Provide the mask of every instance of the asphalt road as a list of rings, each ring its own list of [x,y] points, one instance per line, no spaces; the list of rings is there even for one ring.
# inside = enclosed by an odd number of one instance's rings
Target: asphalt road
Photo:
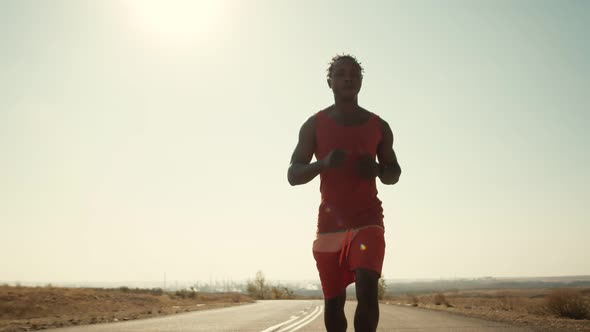
[[[46,330],[56,332],[103,332],[107,331],[118,332],[186,332],[225,331],[249,331],[264,332],[325,331],[323,323],[323,301],[285,300],[283,301],[262,301],[252,304],[226,308],[185,313],[168,316],[121,322]],[[515,327],[499,323],[433,311],[416,308],[382,304],[380,308],[380,321],[378,331],[409,331],[413,332],[426,331],[475,331],[530,332],[531,330]],[[353,319],[356,302],[349,301],[345,308],[348,321],[348,331],[354,331],[353,324]]]

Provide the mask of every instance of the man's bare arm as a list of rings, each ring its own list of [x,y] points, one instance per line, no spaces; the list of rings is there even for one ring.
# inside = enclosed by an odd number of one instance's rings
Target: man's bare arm
[[[393,143],[394,139],[393,134],[389,125],[386,121],[382,120],[382,139],[378,147],[377,154],[379,162],[379,167],[378,176],[383,184],[394,184],[398,182],[401,174],[401,168],[397,160],[397,158],[393,148]]]
[[[310,117],[302,126],[299,133],[299,139],[296,147],[292,155],[290,165],[288,169],[288,181],[292,186],[304,184],[309,182],[322,172],[326,167],[323,161],[310,162],[313,156],[315,148],[315,117]]]

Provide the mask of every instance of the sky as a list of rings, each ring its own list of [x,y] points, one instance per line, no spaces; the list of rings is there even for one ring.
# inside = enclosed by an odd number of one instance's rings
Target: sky
[[[326,68],[334,54],[354,54],[366,69],[359,104],[387,120],[395,136],[394,147],[403,171],[398,185],[378,185],[379,197],[383,202],[387,243],[383,275],[389,279],[454,278],[590,275],[589,149],[590,42],[587,37],[590,3],[586,1],[240,1],[153,1],[1,0],[0,13],[0,282],[93,282],[158,281],[163,279],[188,281],[253,278],[259,269],[271,280],[319,280],[311,249],[315,235],[319,202],[319,177],[304,186],[290,187],[285,176],[300,126],[309,116],[333,103],[333,96],[326,83]]]

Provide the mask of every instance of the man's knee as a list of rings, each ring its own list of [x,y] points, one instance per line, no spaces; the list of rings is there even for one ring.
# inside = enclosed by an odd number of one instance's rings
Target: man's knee
[[[328,311],[339,311],[344,309],[344,307],[346,299],[346,291],[343,291],[341,294],[335,297],[327,299],[325,299],[325,310]]]
[[[356,275],[356,287],[357,299],[360,301],[368,301],[372,302],[377,300],[379,274],[375,271],[364,269],[358,269],[355,271]]]

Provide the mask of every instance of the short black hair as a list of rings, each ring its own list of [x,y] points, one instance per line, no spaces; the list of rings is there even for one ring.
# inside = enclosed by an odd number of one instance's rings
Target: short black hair
[[[357,59],[355,56],[348,54],[340,54],[342,55],[337,55],[332,58],[329,64],[329,66],[327,70],[327,78],[331,77],[334,65],[337,61],[344,59],[347,59],[352,61],[356,63],[360,70],[361,74],[361,79],[364,75],[364,69],[361,64]]]

